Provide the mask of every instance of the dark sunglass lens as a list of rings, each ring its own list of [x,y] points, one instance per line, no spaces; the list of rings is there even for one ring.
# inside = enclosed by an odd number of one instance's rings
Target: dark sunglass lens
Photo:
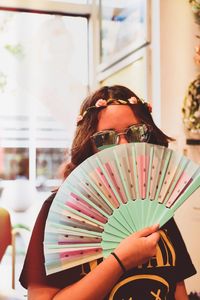
[[[113,131],[104,131],[106,132],[97,133],[94,135],[93,136],[93,140],[97,149],[102,150],[107,147],[115,145],[116,143],[117,136],[115,132]]]
[[[150,132],[147,125],[145,124],[141,124],[143,125],[134,125],[132,126],[128,129],[126,134],[128,142],[147,142],[149,138],[150,134]]]

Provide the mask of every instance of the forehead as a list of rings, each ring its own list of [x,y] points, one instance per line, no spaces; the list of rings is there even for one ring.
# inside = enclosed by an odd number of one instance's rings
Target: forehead
[[[98,115],[98,120],[97,131],[108,129],[122,130],[130,126],[130,125],[139,123],[140,121],[136,116],[133,111],[130,107],[129,105],[108,105],[108,106],[100,111]]]

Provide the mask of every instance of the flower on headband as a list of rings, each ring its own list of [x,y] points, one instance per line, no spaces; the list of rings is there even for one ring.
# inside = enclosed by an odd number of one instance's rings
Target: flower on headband
[[[103,99],[99,99],[95,104],[95,105],[88,107],[82,114],[77,117],[77,124],[83,120],[86,114],[87,114],[92,110],[96,108],[106,107],[110,104],[120,104],[125,105],[130,104],[132,105],[140,103],[146,106],[150,113],[152,112],[152,108],[151,104],[140,98],[139,99],[134,96],[133,96],[128,99],[124,100],[120,99],[115,99],[111,98],[107,100]]]
[[[144,99],[140,98],[140,100],[142,103],[142,104],[146,105],[147,108],[150,113],[152,112],[152,104],[151,106],[150,102],[146,102]]]
[[[132,97],[128,99],[128,102],[131,104],[137,104],[138,103],[138,99],[136,97],[132,96]]]
[[[96,103],[95,106],[98,107],[103,107],[107,106],[107,101],[103,99],[99,99]]]
[[[151,114],[152,111],[152,106],[148,101],[146,104],[148,109]]]

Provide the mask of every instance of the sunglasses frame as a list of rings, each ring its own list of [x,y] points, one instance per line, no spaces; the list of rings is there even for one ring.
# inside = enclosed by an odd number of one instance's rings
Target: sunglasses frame
[[[138,128],[142,126],[142,127],[146,126],[147,131],[149,134],[148,139],[143,142],[147,142],[148,142],[150,138],[153,127],[150,125],[145,123],[141,123],[139,124],[134,124],[125,129],[123,132],[118,132],[112,129],[105,130],[101,131],[95,133],[90,137],[93,143],[98,150],[99,148],[95,142],[95,137],[102,135],[100,134],[105,134],[106,132],[110,132],[114,133],[115,143],[110,144],[106,144],[109,146],[116,145],[119,143],[119,139],[120,135],[124,135],[128,143],[130,143],[127,136],[128,131],[133,127]],[[139,141],[135,141],[138,142],[140,142]],[[141,141],[142,142],[144,141]]]

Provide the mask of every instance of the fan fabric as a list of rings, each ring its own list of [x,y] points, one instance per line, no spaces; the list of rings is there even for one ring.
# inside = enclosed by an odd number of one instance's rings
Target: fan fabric
[[[48,216],[45,229],[44,247],[46,273],[50,274],[70,268],[99,258],[106,257],[117,247],[121,240],[133,233],[147,226],[154,224],[164,225],[174,214],[174,213],[182,204],[200,185],[200,166],[187,158],[165,147],[146,143],[131,143],[114,146],[97,153],[87,159],[70,174],[59,189],[51,206]]]

